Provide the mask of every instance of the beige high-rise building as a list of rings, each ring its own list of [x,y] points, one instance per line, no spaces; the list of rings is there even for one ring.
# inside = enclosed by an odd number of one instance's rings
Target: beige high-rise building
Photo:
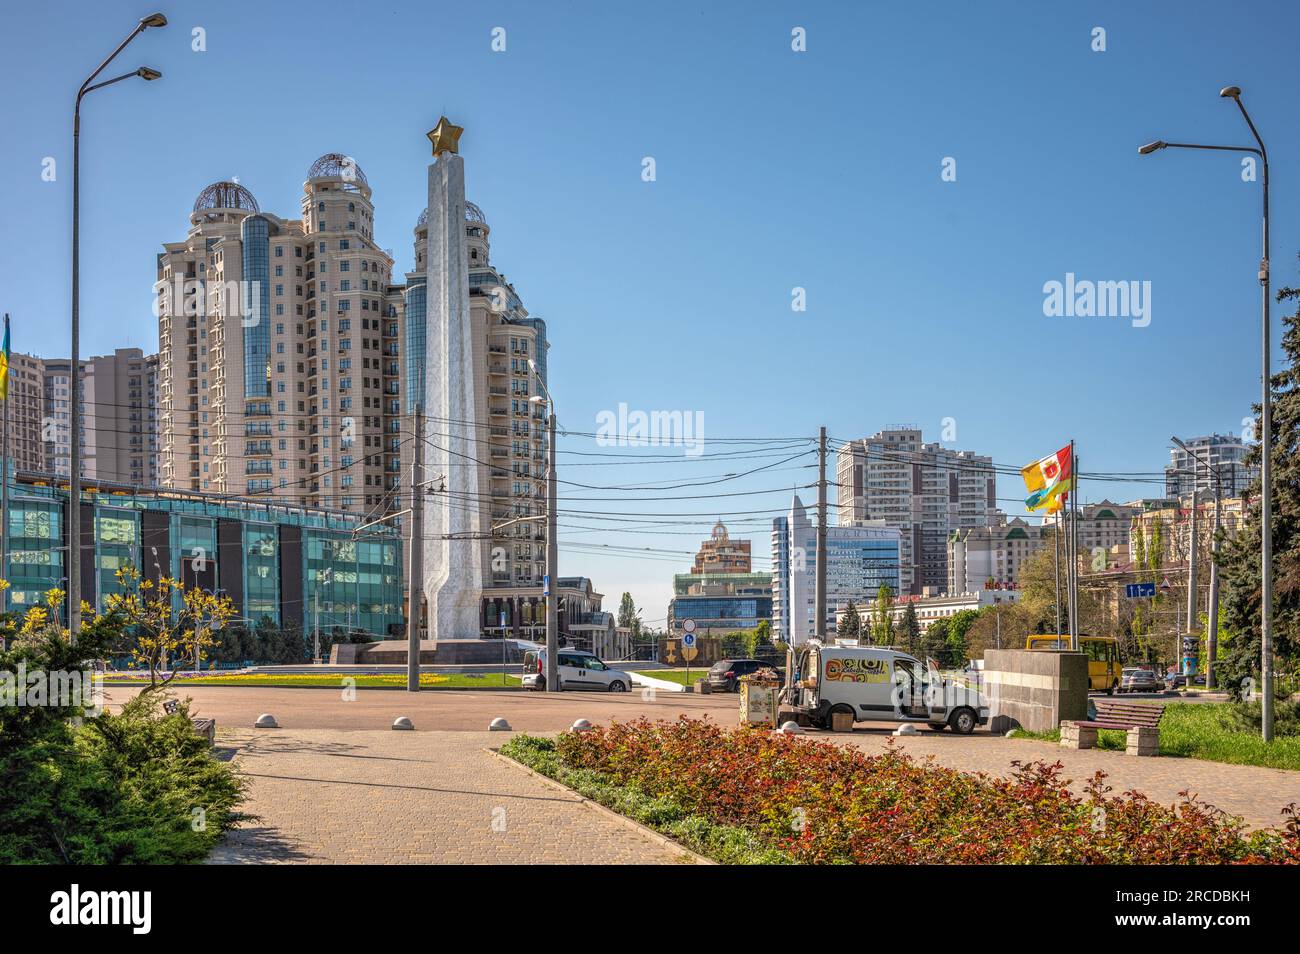
[[[204,189],[194,203],[185,240],[166,244],[158,259],[160,454],[160,484],[169,487],[244,495],[266,495],[307,505],[366,512],[373,508],[400,509],[385,500],[398,484],[402,402],[399,368],[404,288],[391,285],[392,256],[375,244],[373,194],[363,171],[350,157],[328,153],[309,167],[298,219],[263,213],[250,190],[235,182],[217,182]]]
[[[139,348],[120,348],[110,355],[89,357],[80,364],[82,386],[81,471],[84,478],[147,487],[157,485],[157,355],[145,355]],[[70,476],[71,444],[71,360],[14,353],[11,357],[10,445],[17,469],[63,477]]]
[[[82,473],[88,478],[147,487],[158,484],[158,355],[145,355],[139,348],[119,348],[111,355],[90,357],[81,363],[83,416],[82,451]]]
[[[948,585],[948,538],[953,530],[993,526],[1001,517],[996,505],[995,477],[991,458],[966,451],[951,450],[938,443],[925,443],[918,427],[898,427],[844,444],[837,455],[838,521],[841,526],[854,526],[877,518],[901,532],[900,588],[904,595],[943,591]]]
[[[45,405],[44,390],[45,372],[44,361],[38,357],[19,353],[11,353],[8,399],[9,452],[16,470],[44,473],[47,469],[43,427],[45,419]]]

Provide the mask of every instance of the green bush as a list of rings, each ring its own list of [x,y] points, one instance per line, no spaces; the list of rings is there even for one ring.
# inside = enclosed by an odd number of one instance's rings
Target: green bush
[[[17,705],[14,698],[0,703],[0,864],[170,864],[202,861],[218,838],[240,818],[236,811],[243,798],[243,783],[194,730],[184,703],[171,714],[163,714],[161,693],[145,691],[125,705],[120,713],[89,714],[80,699],[59,699],[60,705]],[[85,671],[93,659],[106,658],[122,640],[122,620],[110,614],[87,620],[75,645],[58,625],[28,626],[16,633],[10,619],[3,634],[8,647],[0,651],[0,676]]]

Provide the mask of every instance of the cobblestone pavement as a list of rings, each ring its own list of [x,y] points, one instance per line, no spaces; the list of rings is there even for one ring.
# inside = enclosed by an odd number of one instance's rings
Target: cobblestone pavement
[[[1029,762],[1039,760],[1064,763],[1063,775],[1077,792],[1096,770],[1105,771],[1114,795],[1133,788],[1155,801],[1167,805],[1180,801],[1179,792],[1187,790],[1216,807],[1242,817],[1250,827],[1275,827],[1284,821],[1279,810],[1290,802],[1300,803],[1300,772],[1251,766],[1233,765],[1185,758],[1129,756],[1121,752],[1094,749],[1073,751],[1052,743],[1023,739],[1010,739],[982,732],[960,737],[949,731],[934,733],[922,728],[916,736],[894,738],[889,730],[859,727],[853,734],[824,734],[831,740],[877,754],[892,742],[917,759],[932,757],[939,764],[964,771],[982,771],[992,775],[1010,776],[1015,771],[1011,761]]]
[[[212,855],[212,863],[386,863],[669,864],[692,860],[692,856],[665,845],[485,751],[509,738],[502,733],[433,731],[241,730],[223,733],[217,744],[252,784],[246,811],[261,818],[234,831]]]
[[[480,751],[488,744],[499,745],[508,735],[484,732],[491,718],[504,715],[516,731],[546,734],[564,730],[578,717],[597,723],[636,718],[710,717],[725,726],[736,724],[737,697],[662,693],[565,693],[558,696],[523,692],[362,690],[346,702],[337,690],[190,687],[195,713],[216,718],[220,731],[239,744],[237,764],[253,778],[253,812],[264,816],[256,844],[250,834],[239,834],[222,860],[257,860],[259,852],[284,860],[376,860],[392,850],[402,860],[527,861],[550,845],[615,861],[624,849],[671,861],[662,850],[587,808],[553,801],[563,794]],[[1300,798],[1300,772],[1168,757],[1140,758],[1105,750],[1071,751],[1050,743],[1002,738],[983,731],[965,737],[921,729],[918,735],[894,740],[906,751],[956,769],[1010,776],[1013,761],[1061,761],[1076,790],[1100,768],[1115,792],[1135,789],[1163,804],[1173,804],[1183,789],[1259,828],[1281,823],[1280,808]],[[887,745],[893,726],[860,724],[854,734],[812,734],[874,752]],[[490,830],[490,808],[500,806],[521,816],[505,838]],[[584,837],[543,838],[540,833],[558,825],[565,832],[607,831],[597,844]],[[249,727],[260,712],[274,713],[283,729],[255,732]],[[397,715],[409,715],[417,731],[393,732],[388,727]],[[110,689],[110,704],[131,691]]]

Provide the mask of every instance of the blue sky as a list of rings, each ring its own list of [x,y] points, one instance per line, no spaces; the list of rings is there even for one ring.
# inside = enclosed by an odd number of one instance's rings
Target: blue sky
[[[377,240],[410,268],[412,225],[424,202],[427,131],[442,112],[463,126],[468,192],[492,224],[493,259],[551,331],[550,375],[562,427],[591,433],[602,409],[703,411],[706,443],[702,458],[646,464],[570,453],[631,453],[575,436],[561,442],[562,479],[604,485],[712,477],[773,462],[709,460],[735,437],[861,436],[898,422],[918,423],[936,441],[944,418],[956,419],[956,446],[1017,466],[1077,439],[1084,471],[1156,472],[1165,464],[1170,433],[1238,432],[1258,391],[1259,184],[1243,182],[1238,157],[1174,151],[1139,158],[1135,147],[1153,139],[1245,144],[1249,132],[1220,87],[1238,84],[1272,154],[1274,285],[1294,283],[1300,236],[1294,216],[1300,132],[1293,121],[1295,5],[1279,3],[655,3],[312,3],[162,3],[172,25],[142,35],[113,66],[161,68],[160,82],[131,81],[91,95],[83,116],[83,354],[157,343],[148,300],[160,243],[183,237],[192,199],[207,183],[237,175],[268,211],[295,216],[307,166],[326,151],[354,155],[375,189]],[[8,77],[2,110],[0,307],[14,315],[13,348],[45,355],[67,354],[71,104],[80,81],[151,6],[132,2],[57,2],[14,8],[0,46]],[[678,552],[630,555],[563,549],[560,573],[591,575],[611,606],[630,589],[650,621],[664,617],[672,573],[685,571],[714,514],[788,507],[790,486],[813,478],[803,459],[758,475],[670,494],[771,491],[733,498],[627,502],[650,492],[565,490],[572,509],[695,514],[659,533],[628,533],[615,521],[568,520],[563,539]],[[1084,279],[1151,281],[1151,322],[1043,316],[1043,285],[1070,272]],[[1083,499],[1152,495],[1155,484],[1083,486]],[[767,513],[734,526],[768,556]],[[1004,477],[998,489],[1013,514],[1023,487]],[[807,52],[791,51],[792,28],[806,28]],[[806,288],[807,311],[791,311],[793,287]],[[192,28],[205,29],[207,52],[191,51]],[[58,161],[56,182],[40,179],[45,156]],[[492,52],[493,27],[506,28],[506,52]],[[940,180],[944,157],[956,159],[956,182]],[[1106,29],[1106,52],[1091,50],[1093,27]],[[655,157],[657,181],[642,181],[644,156]]]

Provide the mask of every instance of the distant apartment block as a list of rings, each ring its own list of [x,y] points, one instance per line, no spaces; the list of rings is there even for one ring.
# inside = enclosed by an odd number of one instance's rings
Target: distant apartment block
[[[1248,448],[1241,439],[1230,435],[1213,434],[1183,440],[1196,456],[1176,446],[1170,449],[1170,464],[1165,467],[1166,497],[1179,498],[1190,496],[1194,485],[1196,491],[1214,493],[1214,471],[1218,471],[1224,497],[1240,497],[1259,476],[1258,467],[1247,466],[1244,461]]]
[[[751,540],[732,540],[724,524],[719,520],[713,528],[710,538],[702,543],[690,572],[698,574],[713,573],[733,573],[746,574],[751,572]]]
[[[1052,544],[1052,535],[1018,517],[1008,521],[986,527],[953,530],[948,541],[948,578],[945,592],[952,594],[973,593],[987,589],[1018,588],[1020,580],[1020,573],[1026,561],[1043,546]]]
[[[937,592],[948,584],[948,538],[955,529],[990,527],[1001,517],[996,505],[996,482],[991,458],[924,442],[920,428],[904,427],[880,431],[873,436],[848,442],[838,451],[837,468],[839,526],[853,526],[879,520],[900,533],[901,557],[899,584],[903,593],[921,594],[928,586]]]

